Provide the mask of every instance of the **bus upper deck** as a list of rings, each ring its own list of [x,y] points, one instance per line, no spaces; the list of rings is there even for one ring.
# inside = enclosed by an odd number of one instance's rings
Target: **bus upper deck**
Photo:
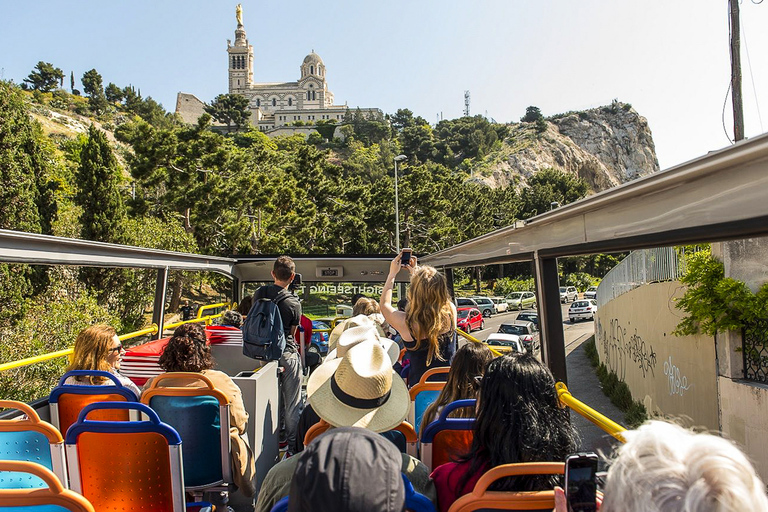
[[[543,359],[560,382],[567,382],[557,267],[557,257],[698,242],[709,242],[768,235],[768,171],[768,136],[761,136],[668,170],[602,193],[534,218],[523,224],[517,224],[422,258],[422,262],[445,270],[449,277],[455,267],[522,261],[534,261],[541,321]],[[219,258],[103,244],[0,230],[0,261],[33,264],[151,268],[157,271],[153,324],[164,325],[164,305],[169,271],[178,269],[213,271],[233,278],[232,301],[238,301],[249,283],[269,281],[271,256]],[[278,392],[276,364],[270,363],[254,373],[243,368],[255,369],[251,361],[243,361],[233,354],[231,358],[220,354],[220,368],[233,376],[242,390],[251,418],[248,434],[261,451],[255,455],[262,475],[277,458]],[[303,274],[305,282],[346,283],[376,283],[385,279],[389,257],[315,257],[297,258],[297,270]],[[593,414],[561,388],[561,401],[587,415]],[[48,417],[47,402],[38,404],[42,417]]]

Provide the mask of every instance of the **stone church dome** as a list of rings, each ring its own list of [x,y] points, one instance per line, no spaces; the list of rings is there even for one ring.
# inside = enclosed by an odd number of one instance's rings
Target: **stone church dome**
[[[323,62],[319,55],[313,51],[305,57],[303,63],[304,65],[313,64],[323,64]]]

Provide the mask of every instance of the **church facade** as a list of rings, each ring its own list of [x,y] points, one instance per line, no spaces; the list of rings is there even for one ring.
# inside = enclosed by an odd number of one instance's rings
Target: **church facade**
[[[228,93],[243,96],[249,100],[250,123],[269,135],[282,135],[296,132],[309,133],[316,122],[332,120],[340,125],[348,110],[347,105],[334,105],[334,94],[329,90],[326,78],[326,68],[322,59],[313,51],[304,58],[300,66],[300,77],[297,81],[285,82],[259,83],[253,81],[254,71],[254,50],[247,38],[241,15],[242,11],[238,9],[237,25],[234,44],[231,40],[227,40],[228,72]],[[195,123],[199,114],[192,120],[196,113],[202,109],[202,103],[192,95],[179,93],[177,100],[177,111],[186,122]],[[382,110],[375,108],[359,109],[367,116],[382,117]]]

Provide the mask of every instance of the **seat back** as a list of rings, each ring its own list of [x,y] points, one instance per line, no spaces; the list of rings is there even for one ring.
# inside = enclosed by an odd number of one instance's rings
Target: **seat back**
[[[309,428],[306,433],[304,439],[304,446],[309,445],[315,438],[328,430],[332,426],[322,419],[317,423],[316,423]]]
[[[53,389],[49,397],[52,424],[65,435],[69,427],[77,421],[78,416],[84,407],[94,402],[133,402],[138,401],[138,397],[129,389],[123,386],[115,376],[108,372],[92,370],[74,370],[65,373],[61,378],[57,387]],[[109,379],[113,385],[68,385],[64,383],[69,376],[99,376]],[[110,410],[100,412],[92,418],[103,421],[128,421],[130,418],[127,410]]]
[[[19,410],[26,415],[26,419],[0,420],[0,460],[23,461],[35,463],[53,471],[62,484],[67,485],[67,475],[64,460],[64,446],[63,439],[59,431],[52,425],[41,420],[36,411],[25,403],[8,400],[0,400],[0,408],[11,408]],[[9,488],[35,488],[44,486],[44,482],[32,474],[25,473],[16,475],[6,475],[0,481],[0,489]]]
[[[543,463],[527,463],[509,464],[495,467],[483,474],[476,484],[472,492],[461,497],[451,505],[448,512],[468,512],[480,510],[546,511],[551,511],[554,507],[554,490],[513,492],[489,491],[489,486],[499,479],[512,476],[533,475],[563,475],[565,464],[561,462],[545,462]]]
[[[419,384],[430,382],[445,382],[447,379],[447,375],[450,370],[450,366],[446,366],[442,367],[438,367],[429,369],[424,372],[419,380]]]
[[[187,372],[171,372],[156,377],[149,388],[141,395],[141,402],[151,407],[162,421],[173,427],[182,438],[182,453],[185,489],[196,490],[232,482],[230,447],[230,428],[229,401],[225,394],[214,387],[213,383],[202,374]],[[178,387],[162,386],[161,382],[172,379],[179,379],[202,384],[205,387]]]
[[[475,418],[448,418],[449,414],[456,409],[464,407],[475,407],[476,403],[475,399],[456,400],[448,404],[443,408],[438,419],[429,424],[424,430],[420,445],[421,460],[430,470],[468,452],[472,442]]]
[[[56,476],[48,469],[38,464],[26,461],[16,461],[0,460],[0,472],[20,475],[21,474],[27,475],[27,480],[34,480],[42,483],[41,487],[32,489],[4,488],[0,489],[0,511],[5,512],[94,512],[94,507],[82,496],[76,493],[65,489]]]
[[[413,426],[408,421],[404,421],[391,430],[382,434],[394,443],[402,453],[406,453],[414,457],[417,456],[418,441],[416,432]]]
[[[436,512],[436,508],[430,499],[414,490],[413,486],[404,473],[402,477],[405,489],[406,506],[405,507],[406,511],[411,512]]]
[[[178,434],[171,426],[161,422],[156,413],[146,405],[140,403],[104,402],[87,405],[81,412],[76,423],[68,430],[65,441],[71,488],[86,497],[98,511],[123,512],[183,512],[184,506],[183,469],[181,463],[181,440]],[[96,421],[88,419],[89,413],[105,410],[138,411],[147,417],[148,421]]]
[[[437,398],[445,385],[445,382],[425,382],[414,385],[409,391],[411,400],[411,405],[409,410],[408,421],[413,425],[416,432],[420,432],[420,426],[424,412]]]

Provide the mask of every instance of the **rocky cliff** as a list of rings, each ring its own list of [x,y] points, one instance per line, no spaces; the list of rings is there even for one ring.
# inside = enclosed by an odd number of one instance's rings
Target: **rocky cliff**
[[[610,105],[584,111],[567,113],[551,117],[537,123],[519,123],[511,125],[510,135],[503,142],[501,148],[489,154],[472,168],[472,179],[483,182],[494,187],[510,185],[522,186],[531,175],[541,169],[549,167],[576,174],[585,180],[595,192],[615,186],[660,170],[651,133],[646,119],[639,115],[629,104],[615,102]]]

